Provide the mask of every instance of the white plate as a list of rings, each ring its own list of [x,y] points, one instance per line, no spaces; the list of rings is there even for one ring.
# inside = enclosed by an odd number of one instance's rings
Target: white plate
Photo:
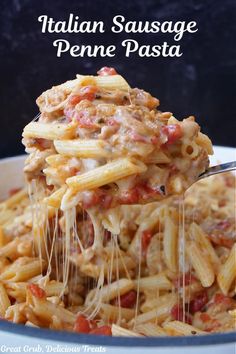
[[[236,346],[236,334],[225,334],[209,335],[201,337],[182,337],[154,338],[109,338],[77,335],[72,333],[58,332],[51,331],[26,327],[5,322],[0,322],[0,352],[6,352],[11,353],[15,352],[26,353],[28,352],[41,353],[57,352],[55,353],[69,352],[92,353],[90,352],[103,353],[125,353],[130,352],[139,354],[143,353],[170,354],[200,354],[223,354],[235,354]],[[25,156],[19,156],[0,160],[0,199],[6,197],[8,191],[12,188],[21,187],[24,180],[22,170]],[[211,159],[211,164],[213,165],[219,162],[228,162],[236,159],[236,149],[225,147],[214,147],[215,154]]]

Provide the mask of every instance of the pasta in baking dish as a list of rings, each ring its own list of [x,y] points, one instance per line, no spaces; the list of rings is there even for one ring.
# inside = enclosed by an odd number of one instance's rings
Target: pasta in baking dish
[[[126,81],[111,68],[102,68],[96,76],[82,76],[46,91],[36,100],[40,110],[39,116],[24,128],[23,141],[29,154],[24,169],[27,180],[26,188],[13,193],[8,199],[0,203],[0,315],[2,319],[32,326],[102,335],[137,336],[193,335],[234,330],[236,314],[235,286],[236,268],[236,252],[234,222],[234,189],[235,177],[230,174],[212,177],[195,184],[183,195],[186,190],[208,166],[208,154],[213,153],[210,139],[201,132],[193,116],[179,122],[170,112],[162,112],[157,109],[159,101],[143,90],[131,89]]]

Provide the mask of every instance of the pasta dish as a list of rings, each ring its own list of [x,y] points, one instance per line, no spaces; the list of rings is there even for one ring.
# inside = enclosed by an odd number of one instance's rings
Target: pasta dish
[[[81,76],[47,90],[36,101],[40,111],[39,115],[23,129],[23,140],[28,156],[25,162],[26,187],[19,190],[11,190],[8,198],[0,203],[0,319],[31,326],[101,335],[126,336],[168,336],[195,335],[235,330],[236,312],[236,265],[234,175],[229,173],[208,178],[192,185],[209,165],[208,155],[213,153],[210,139],[202,133],[193,116],[178,121],[171,112],[163,112],[158,109],[159,101],[143,90],[131,87],[114,69],[105,67],[100,70],[97,76]]]

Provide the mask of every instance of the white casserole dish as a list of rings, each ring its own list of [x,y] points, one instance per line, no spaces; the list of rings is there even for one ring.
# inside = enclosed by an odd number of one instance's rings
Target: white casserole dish
[[[61,353],[65,352],[76,353],[80,352],[85,353],[93,352],[100,353],[125,353],[130,352],[134,353],[179,354],[223,354],[234,354],[236,350],[236,333],[215,334],[211,335],[190,337],[174,337],[152,338],[128,338],[106,337],[83,335],[65,332],[57,332],[49,330],[27,327],[6,322],[7,321],[0,321],[0,353],[8,352],[9,353],[17,352],[22,353],[47,353],[52,352]],[[24,184],[23,171],[23,165],[25,156],[18,156],[0,160],[0,199],[6,198],[8,191],[12,188],[20,187]],[[214,147],[215,155],[211,159],[211,164],[215,164],[218,162],[228,162],[236,159],[236,149],[225,147]]]

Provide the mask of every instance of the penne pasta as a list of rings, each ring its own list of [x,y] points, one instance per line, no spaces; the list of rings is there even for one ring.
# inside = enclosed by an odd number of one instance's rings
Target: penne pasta
[[[115,182],[120,179],[134,174],[145,172],[146,166],[142,163],[137,160],[133,159],[123,158],[124,159],[119,159],[111,162],[107,164],[96,168],[80,175],[68,178],[66,182],[68,186],[77,192],[87,190],[94,189],[99,187],[110,183]]]
[[[3,285],[3,284],[0,283],[0,315],[3,319],[5,316],[5,314],[7,310],[11,305],[11,303],[6,291]]]
[[[59,139],[63,139],[74,138],[76,126],[73,124],[64,124],[60,123],[54,124],[53,125],[44,123],[35,122],[31,122],[24,128],[23,135],[24,138],[38,138],[50,140]]]
[[[234,244],[226,261],[221,267],[219,272],[217,276],[217,281],[222,292],[226,295],[228,294],[230,287],[236,277],[236,244]]]
[[[137,325],[136,324],[135,329],[137,332],[149,337],[153,337],[166,336],[167,334],[164,329],[160,326],[153,323],[142,323],[141,325]]]
[[[175,336],[184,336],[205,334],[207,333],[195,327],[186,323],[184,323],[180,321],[170,321],[163,325],[165,331],[170,335]]]
[[[108,148],[106,150],[106,145],[104,141],[102,140],[98,140],[92,139],[88,140],[82,139],[75,139],[73,140],[55,140],[54,143],[55,148],[58,153],[64,155],[69,156],[73,156],[83,158],[96,158],[109,157],[110,154]]]
[[[215,277],[214,270],[207,257],[205,257],[196,242],[192,241],[191,241],[187,243],[187,253],[190,261],[192,265],[198,276],[203,287],[208,287],[212,285],[214,281]]]
[[[97,295],[96,296],[100,298],[102,302],[107,302],[126,293],[134,288],[134,284],[133,281],[123,278],[104,286],[97,292],[96,291],[96,289],[90,291],[87,296],[86,298],[86,302],[89,303],[93,298],[95,294]]]
[[[112,334],[113,336],[126,337],[144,337],[140,334],[135,332],[136,331],[131,331],[122,327],[119,326],[115,324],[112,324]]]
[[[171,219],[169,215],[165,215],[165,222],[163,238],[164,256],[165,262],[169,270],[174,271],[178,270],[177,269],[178,262],[177,257],[177,252],[178,234],[178,230],[177,228]]]

